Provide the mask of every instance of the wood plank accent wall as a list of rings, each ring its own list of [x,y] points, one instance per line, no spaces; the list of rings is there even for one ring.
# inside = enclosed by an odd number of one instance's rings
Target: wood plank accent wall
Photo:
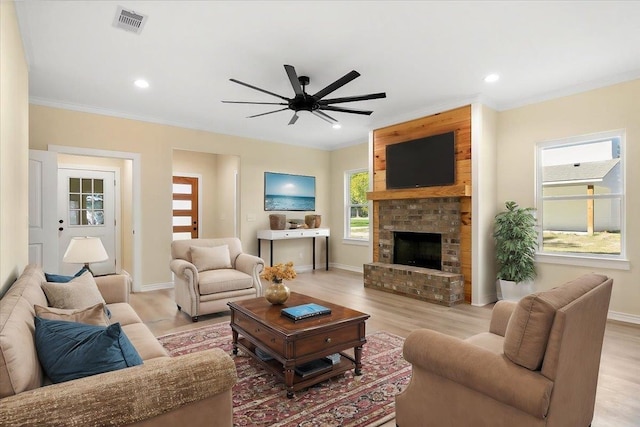
[[[368,193],[368,199],[373,200],[373,262],[379,262],[379,239],[378,206],[379,200],[437,197],[460,197],[461,205],[461,266],[465,282],[464,287],[465,301],[470,303],[472,286],[471,225],[472,206],[471,199],[472,178],[471,169],[471,105],[375,130],[373,134],[373,191]],[[386,190],[386,146],[392,144],[399,143],[439,134],[446,133],[454,130],[456,134],[456,181],[454,185],[441,187],[428,187],[412,189]]]

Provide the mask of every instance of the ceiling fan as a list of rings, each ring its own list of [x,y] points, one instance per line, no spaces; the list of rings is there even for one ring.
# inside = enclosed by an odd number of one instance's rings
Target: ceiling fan
[[[276,110],[247,117],[252,118],[292,109],[294,113],[288,124],[292,125],[298,120],[298,111],[308,111],[320,118],[334,125],[339,122],[325,111],[369,115],[374,111],[364,110],[358,110],[350,108],[332,106],[334,104],[382,98],[387,97],[385,92],[365,95],[326,99],[326,96],[360,76],[358,72],[353,70],[329,85],[312,95],[306,92],[306,87],[310,81],[309,76],[298,76],[293,65],[283,65],[296,95],[292,98],[288,98],[235,79],[229,79],[233,82],[282,99],[286,102],[261,102],[239,101],[221,101],[225,103],[271,105],[281,105],[286,107]]]

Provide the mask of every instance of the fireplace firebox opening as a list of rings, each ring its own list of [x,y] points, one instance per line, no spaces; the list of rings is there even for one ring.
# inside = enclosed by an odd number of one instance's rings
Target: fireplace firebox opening
[[[396,264],[442,270],[442,235],[438,233],[406,232],[393,232],[393,263]]]

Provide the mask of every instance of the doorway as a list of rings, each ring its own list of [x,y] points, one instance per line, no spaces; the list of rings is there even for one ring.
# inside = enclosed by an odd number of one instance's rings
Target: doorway
[[[65,275],[71,275],[78,271],[79,266],[62,262],[63,257],[71,239],[75,237],[99,237],[109,257],[107,261],[91,264],[91,269],[95,275],[102,275],[116,273],[119,256],[119,215],[119,170],[78,169],[74,168],[60,167],[58,171],[58,198],[57,205],[59,226],[58,231],[58,273]]]
[[[177,176],[173,175],[173,189],[172,206],[173,212],[172,216],[173,234],[173,240],[188,239],[197,239],[199,236],[199,177]]]

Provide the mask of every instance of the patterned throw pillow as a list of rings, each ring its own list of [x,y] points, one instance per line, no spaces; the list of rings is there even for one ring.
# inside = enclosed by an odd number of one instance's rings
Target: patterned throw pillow
[[[66,283],[44,282],[42,286],[50,306],[55,308],[68,309],[82,309],[90,307],[100,303],[106,304],[104,299],[101,294],[93,277],[90,272],[86,271],[82,275]],[[105,311],[110,318],[110,313],[105,304]]]

